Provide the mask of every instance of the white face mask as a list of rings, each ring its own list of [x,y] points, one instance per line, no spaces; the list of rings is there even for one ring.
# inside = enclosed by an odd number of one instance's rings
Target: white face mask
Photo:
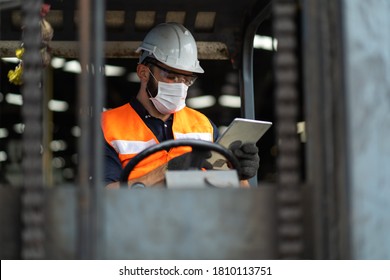
[[[160,113],[165,115],[174,113],[181,110],[186,106],[185,101],[187,94],[188,86],[183,83],[167,83],[158,81],[158,90],[157,94],[154,98],[150,96],[150,99],[153,103],[156,108]]]

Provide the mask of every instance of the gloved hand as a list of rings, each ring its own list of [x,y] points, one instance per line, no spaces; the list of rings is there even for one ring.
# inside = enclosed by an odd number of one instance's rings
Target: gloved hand
[[[255,176],[257,172],[259,167],[259,163],[260,159],[258,153],[258,149],[255,143],[246,143],[244,144],[240,141],[234,141],[229,147],[229,148],[238,160],[240,164],[239,177],[242,180],[246,180]]]
[[[174,158],[169,161],[168,164],[168,170],[184,170],[189,168],[192,160],[194,156],[198,157],[197,160],[201,163],[195,167],[207,169],[213,169],[213,165],[206,160],[211,157],[211,152],[209,151],[196,151],[196,153],[192,153],[190,152]]]

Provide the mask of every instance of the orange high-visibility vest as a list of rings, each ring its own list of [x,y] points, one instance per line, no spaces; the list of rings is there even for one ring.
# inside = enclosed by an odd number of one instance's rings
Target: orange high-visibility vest
[[[102,129],[106,142],[114,148],[118,154],[123,169],[128,162],[140,152],[147,148],[160,142],[129,103],[120,107],[102,112]],[[174,114],[172,127],[174,139],[195,139],[209,141],[213,142],[213,127],[207,117],[201,113],[190,108],[187,107]],[[191,151],[191,147],[177,147],[167,151],[160,151],[148,157],[137,165],[130,173],[129,180],[143,176],[171,159],[187,152]]]

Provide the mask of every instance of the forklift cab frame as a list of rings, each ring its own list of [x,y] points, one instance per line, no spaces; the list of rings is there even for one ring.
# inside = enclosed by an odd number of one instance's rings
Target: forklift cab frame
[[[55,30],[56,38],[50,44],[53,55],[65,57],[78,57],[83,70],[91,66],[101,71],[82,71],[78,81],[78,121],[82,131],[78,148],[79,155],[78,180],[75,187],[45,189],[40,147],[42,128],[42,95],[41,80],[39,26],[41,1],[25,0],[22,5],[24,30],[23,40],[25,49],[24,64],[25,68],[23,92],[25,97],[22,112],[26,127],[23,140],[25,157],[23,190],[2,189],[2,205],[14,219],[2,218],[9,231],[1,239],[2,244],[12,244],[2,253],[8,258],[41,259],[247,259],[310,258],[315,254],[309,245],[327,246],[319,231],[303,231],[304,225],[312,226],[312,218],[303,214],[304,198],[296,122],[299,109],[298,48],[298,6],[296,1],[248,0],[239,1],[203,0],[192,2],[176,0],[165,1],[163,6],[160,1],[61,1],[57,0],[47,1],[57,13],[52,19],[62,21],[62,28]],[[105,99],[104,58],[113,57],[137,58],[135,51],[147,30],[156,24],[167,21],[168,15],[182,22],[193,33],[198,45],[199,59],[228,59],[240,74],[241,117],[255,119],[253,77],[253,39],[262,22],[272,16],[274,34],[278,41],[278,51],[275,57],[274,70],[276,74],[275,102],[276,120],[275,126],[278,138],[278,182],[248,189],[154,190],[131,191],[124,189],[113,191],[104,190],[101,180],[102,168],[102,156],[99,115]],[[2,39],[2,55],[7,56],[17,45],[16,30],[8,30]],[[121,32],[105,32],[107,25],[119,25]],[[12,20],[12,13],[4,13],[2,24]],[[18,8],[16,2],[2,8]]]

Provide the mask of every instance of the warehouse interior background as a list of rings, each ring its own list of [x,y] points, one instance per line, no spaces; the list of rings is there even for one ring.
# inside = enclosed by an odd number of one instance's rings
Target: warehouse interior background
[[[45,169],[49,174],[49,185],[56,185],[75,181],[77,168],[77,140],[80,134],[80,129],[77,124],[77,79],[80,72],[80,65],[77,59],[64,58],[54,56],[44,73],[46,102],[45,106],[47,121],[45,129],[49,145]],[[199,60],[205,72],[188,91],[187,106],[197,109],[207,115],[222,131],[236,117],[240,117],[239,73],[229,60]],[[21,86],[10,83],[6,74],[20,62],[16,57],[2,57],[0,63],[0,168],[1,180],[4,184],[18,186],[22,184],[21,173],[23,124],[20,111],[23,101],[21,94]],[[278,45],[272,34],[271,19],[267,19],[260,26],[254,41],[254,83],[256,120],[274,121],[273,70],[273,55]],[[129,98],[137,93],[139,84],[135,72],[137,59],[131,58],[106,58],[106,99],[105,108],[111,108],[119,106],[127,102]],[[258,144],[261,161],[258,177],[259,182],[275,182],[275,159],[278,151],[275,142],[274,126],[261,138]],[[304,141],[304,130],[301,125],[302,140]],[[8,27],[2,25],[1,31]],[[55,29],[53,41],[56,36]]]

